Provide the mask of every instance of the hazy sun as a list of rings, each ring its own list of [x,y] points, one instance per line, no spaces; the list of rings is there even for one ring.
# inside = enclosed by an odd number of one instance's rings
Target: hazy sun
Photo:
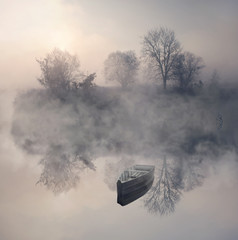
[[[51,48],[58,48],[62,50],[69,50],[71,48],[73,39],[71,33],[67,31],[55,31],[51,33],[49,37],[49,41]]]

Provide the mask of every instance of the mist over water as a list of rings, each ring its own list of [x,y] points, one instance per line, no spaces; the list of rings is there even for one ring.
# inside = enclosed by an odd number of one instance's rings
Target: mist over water
[[[184,230],[184,224],[205,239],[222,239],[218,236],[237,236],[236,221],[237,175],[237,93],[237,85],[227,86],[223,85],[210,89],[206,85],[203,91],[195,95],[179,94],[171,90],[165,92],[152,85],[138,86],[126,91],[116,87],[107,88],[97,87],[88,95],[78,94],[69,95],[64,102],[54,97],[48,91],[36,89],[17,93],[1,92],[1,124],[0,135],[2,140],[1,151],[1,186],[2,196],[1,235],[13,240],[18,236],[22,239],[37,239],[50,237],[57,240],[63,237],[75,239],[79,237],[85,239],[93,239],[98,235],[106,239],[116,234],[118,239],[127,237],[132,231],[140,239],[145,239],[148,234],[152,234],[155,240],[159,235],[169,239],[176,236],[180,239],[191,234]],[[116,202],[116,182],[121,171],[135,164],[155,164],[155,180],[149,192],[140,199],[126,207],[119,206]],[[9,225],[15,229],[9,236]],[[167,227],[175,231],[166,231]],[[93,226],[95,233],[90,231]],[[138,225],[144,230],[138,230]],[[108,219],[102,222],[102,218]],[[31,226],[32,230],[26,229]]]
[[[88,95],[70,93],[66,100],[62,101],[54,97],[47,90],[30,90],[18,95],[15,101],[11,133],[17,146],[29,154],[39,156],[42,170],[38,183],[42,184],[56,193],[67,191],[76,186],[80,179],[80,174],[87,168],[96,171],[95,164],[100,157],[110,157],[115,159],[111,162],[106,162],[105,168],[107,173],[105,177],[105,181],[110,189],[115,190],[115,183],[120,172],[127,167],[137,163],[152,164],[158,168],[157,175],[158,180],[167,171],[166,177],[171,180],[170,187],[177,191],[175,199],[179,200],[180,191],[188,191],[202,184],[205,174],[203,170],[207,164],[219,162],[229,153],[237,161],[237,154],[238,134],[236,126],[238,115],[236,110],[237,102],[237,86],[228,87],[220,86],[205,89],[197,95],[186,94],[182,95],[171,90],[165,92],[152,85],[140,85],[127,90],[116,87],[95,87]],[[166,163],[169,167],[165,167]]]

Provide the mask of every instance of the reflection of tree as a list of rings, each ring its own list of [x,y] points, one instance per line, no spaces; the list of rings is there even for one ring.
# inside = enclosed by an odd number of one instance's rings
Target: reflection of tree
[[[146,196],[147,196],[144,203],[149,212],[156,213],[158,213],[162,215],[166,215],[170,213],[174,212],[176,203],[180,200],[181,191],[180,193],[181,183],[180,178],[178,178],[178,174],[175,174],[175,173],[174,169],[170,168],[168,164],[167,165],[166,156],[164,159],[162,168],[159,175],[158,179],[152,187]]]
[[[223,123],[223,119],[221,113],[218,113],[216,119],[216,125],[218,130],[222,129]]]
[[[195,158],[187,159],[178,159],[172,166],[168,164],[166,158],[164,158],[162,168],[159,172],[158,176],[154,182],[154,184],[148,192],[144,201],[144,204],[148,211],[152,213],[158,213],[161,215],[166,215],[171,213],[175,211],[175,207],[178,202],[183,191],[188,191],[193,190],[196,186],[200,186],[203,182],[204,176],[201,172],[201,160],[196,160]]]
[[[195,187],[203,185],[202,184],[204,179],[204,175],[201,173],[200,162],[190,161],[184,161],[183,168],[183,180],[184,190],[187,191],[193,190]]]
[[[55,193],[59,193],[65,191],[67,191],[76,186],[79,180],[79,172],[88,167],[89,168],[95,170],[95,168],[91,161],[87,158],[78,154],[77,153],[73,155],[64,151],[60,145],[52,146],[45,156],[40,162],[41,165],[43,165],[43,171],[38,182],[44,185]]]

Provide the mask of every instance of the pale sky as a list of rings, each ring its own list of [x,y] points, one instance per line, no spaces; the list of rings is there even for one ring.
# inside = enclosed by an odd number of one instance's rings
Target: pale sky
[[[238,17],[237,13],[238,7],[238,2],[234,0],[189,1],[185,0],[148,0],[124,0],[120,1],[112,0],[89,1],[83,0],[43,0],[39,1],[27,0],[18,1],[14,0],[5,1],[0,0],[0,64],[1,88],[39,87],[35,78],[39,76],[40,70],[34,58],[42,58],[55,47],[67,50],[72,54],[78,54],[82,69],[86,72],[97,72],[99,84],[103,82],[103,63],[109,53],[118,50],[134,50],[140,55],[142,37],[150,29],[155,27],[166,26],[174,30],[184,50],[192,52],[203,58],[207,67],[205,71],[210,74],[215,67],[225,80],[237,77],[238,60],[238,50],[237,46],[238,38]]]

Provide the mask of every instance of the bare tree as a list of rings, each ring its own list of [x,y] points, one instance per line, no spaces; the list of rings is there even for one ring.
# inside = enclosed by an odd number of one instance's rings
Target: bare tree
[[[189,52],[185,52],[183,53],[178,55],[178,56],[173,67],[173,74],[174,80],[178,82],[178,86],[180,90],[187,90],[192,88],[200,83],[201,85],[201,81],[198,80],[197,77],[204,66],[203,61],[201,57],[198,57],[193,54]]]
[[[174,212],[176,203],[180,200],[180,194],[181,196],[180,187],[180,179],[177,179],[177,175],[175,174],[174,173],[173,169],[170,169],[167,163],[166,158],[165,156],[164,158],[163,165],[159,175],[158,179],[155,184],[151,188],[147,194],[147,196],[144,202],[145,206],[148,210],[150,212],[155,213],[159,213],[162,215],[166,215],[170,213]]]
[[[164,27],[159,28],[161,29],[155,29],[150,31],[144,36],[142,52],[152,71],[156,73],[158,78],[162,77],[164,90],[166,88],[168,78],[169,79],[172,72],[172,68],[181,50],[180,44],[176,38],[174,31]]]
[[[124,88],[126,88],[134,83],[137,72],[139,66],[139,62],[136,56],[134,51],[130,51],[122,52],[118,51],[110,54],[104,63],[104,71],[105,77],[107,81],[113,81],[117,82]]]

